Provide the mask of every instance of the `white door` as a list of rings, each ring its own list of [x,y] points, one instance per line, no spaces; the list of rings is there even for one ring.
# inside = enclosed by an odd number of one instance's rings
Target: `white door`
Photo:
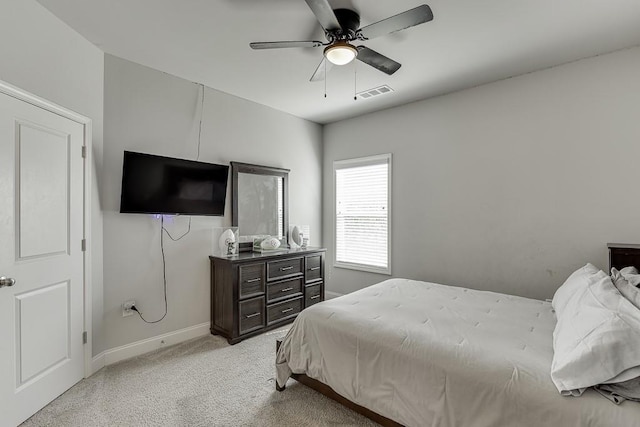
[[[83,346],[83,258],[81,243],[83,236],[83,168],[82,147],[84,143],[83,125],[4,94],[0,94],[0,277],[0,315],[0,426],[15,426],[29,417],[81,379],[84,373]]]

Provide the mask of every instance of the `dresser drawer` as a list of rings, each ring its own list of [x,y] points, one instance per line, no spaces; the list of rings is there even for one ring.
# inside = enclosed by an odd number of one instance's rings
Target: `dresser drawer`
[[[240,319],[239,324],[239,334],[244,334],[264,327],[265,319],[264,307],[265,301],[264,297],[259,297],[239,302],[239,315]]]
[[[301,295],[300,297],[290,300],[285,301],[268,306],[267,307],[267,325],[289,318],[294,317],[303,309],[303,298]]]
[[[296,295],[301,295],[303,291],[303,279],[301,278],[297,278],[275,283],[271,283],[267,285],[267,303]]]
[[[241,265],[239,268],[239,298],[241,299],[264,293],[264,263],[260,263],[258,264]]]
[[[303,271],[303,258],[301,257],[299,258],[292,258],[283,260],[267,262],[267,280],[272,281],[278,279],[289,277],[301,274]]]
[[[322,289],[322,283],[314,285],[308,286],[305,289],[305,307],[308,307],[322,301],[323,300]]]
[[[314,255],[305,257],[305,281],[308,283],[322,278],[322,270],[321,255]]]

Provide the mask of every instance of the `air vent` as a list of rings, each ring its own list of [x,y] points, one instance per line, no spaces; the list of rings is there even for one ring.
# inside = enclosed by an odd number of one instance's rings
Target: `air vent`
[[[370,99],[370,98],[386,94],[393,92],[393,89],[387,85],[383,85],[378,87],[370,89],[357,93],[356,96],[361,99]]]

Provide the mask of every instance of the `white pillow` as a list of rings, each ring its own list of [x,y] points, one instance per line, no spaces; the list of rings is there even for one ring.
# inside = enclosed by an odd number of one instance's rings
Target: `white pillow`
[[[637,288],[629,283],[623,276],[623,271],[627,274],[634,274],[638,272],[634,267],[627,267],[619,271],[615,268],[611,268],[611,275],[614,285],[622,295],[640,310],[640,289]],[[640,377],[640,366],[626,370],[615,377],[607,381],[606,384],[614,384],[624,382]]]
[[[606,274],[588,262],[586,265],[580,268],[570,275],[563,284],[558,288],[553,297],[552,306],[556,313],[556,317],[562,311],[568,302],[576,293],[580,289],[588,286],[591,282],[599,280],[607,275]]]
[[[611,276],[613,280],[614,285],[623,296],[628,300],[636,307],[640,310],[640,289],[634,286],[626,280],[621,271],[614,268],[612,268],[611,272]]]
[[[610,277],[606,275],[597,281],[591,281],[587,286],[577,287],[573,297],[569,299],[561,312],[557,314],[558,320],[553,335],[554,353],[551,370],[551,377],[558,390],[563,394],[580,395],[585,388],[612,381],[628,375],[619,375],[640,365],[640,311],[621,295],[612,282]]]
[[[611,275],[610,275],[614,284],[615,285],[617,281],[626,281],[619,270],[614,267],[612,268],[611,269]]]
[[[629,274],[638,274],[638,270],[633,266],[629,266],[621,269],[620,272],[621,273],[624,275]]]
[[[630,283],[622,276],[621,272],[614,267],[615,268],[611,268],[611,275],[612,281],[616,287],[617,288],[620,286],[628,285]]]
[[[640,289],[633,286],[623,277],[622,272],[617,270],[616,268],[611,268],[611,277],[614,285],[619,292],[636,307],[640,309]],[[613,384],[628,381],[640,377],[640,366],[626,370],[615,377],[605,382],[607,384]],[[635,270],[635,267],[627,267],[624,269],[628,273],[631,269]]]
[[[620,273],[631,285],[636,287],[640,285],[640,275],[635,267],[631,266],[624,268],[620,270]]]

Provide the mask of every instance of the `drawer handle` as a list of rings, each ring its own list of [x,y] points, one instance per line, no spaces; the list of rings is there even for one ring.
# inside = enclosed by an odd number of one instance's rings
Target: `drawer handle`
[[[282,314],[284,314],[288,312],[293,311],[293,308],[288,308],[286,309],[281,311]]]
[[[291,287],[287,287],[289,288],[285,288],[280,291],[282,292],[287,292],[293,290],[293,288]]]
[[[260,312],[255,312],[257,313],[253,313],[245,316],[247,319],[261,315],[260,314]]]
[[[320,270],[319,269],[321,268],[319,267],[313,267],[311,268],[307,269],[310,271]]]
[[[290,266],[286,267],[282,267],[281,266],[280,271],[285,271],[292,270],[293,268],[293,266]]]
[[[246,280],[246,283],[252,283],[260,281],[260,278],[256,278],[252,279]]]
[[[315,299],[320,298],[320,295],[314,295],[316,296],[311,296],[310,299]]]

